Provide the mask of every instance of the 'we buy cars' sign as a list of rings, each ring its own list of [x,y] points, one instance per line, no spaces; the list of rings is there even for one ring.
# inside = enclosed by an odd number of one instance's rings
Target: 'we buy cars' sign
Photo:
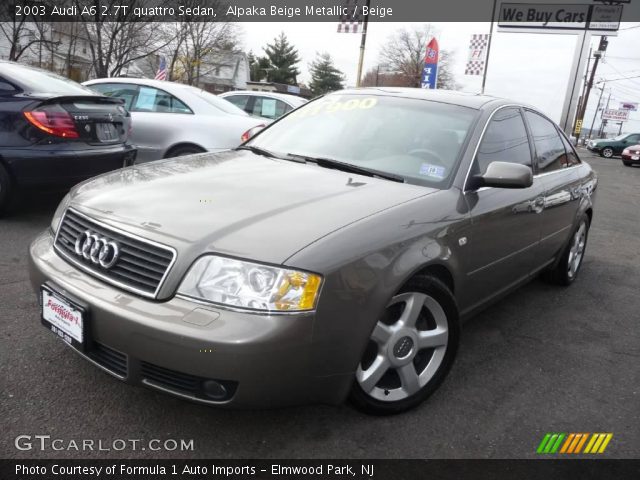
[[[551,3],[532,3],[501,3],[499,13],[498,26],[505,30],[522,28],[539,29],[558,29],[618,31],[623,9],[622,5],[559,4]]]

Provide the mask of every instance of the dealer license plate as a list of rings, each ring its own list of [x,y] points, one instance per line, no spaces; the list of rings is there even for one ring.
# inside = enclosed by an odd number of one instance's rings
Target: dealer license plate
[[[67,343],[84,351],[85,339],[85,310],[81,307],[57,292],[55,292],[48,287],[43,285],[41,288],[42,304],[42,323]]]

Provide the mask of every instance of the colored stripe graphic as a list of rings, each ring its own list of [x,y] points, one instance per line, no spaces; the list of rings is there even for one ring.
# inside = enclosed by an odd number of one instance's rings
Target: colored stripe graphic
[[[551,432],[545,434],[536,451],[539,454],[553,454],[557,453],[564,454],[578,454],[582,453],[589,454],[602,454],[606,449],[613,436],[613,433],[559,433]]]

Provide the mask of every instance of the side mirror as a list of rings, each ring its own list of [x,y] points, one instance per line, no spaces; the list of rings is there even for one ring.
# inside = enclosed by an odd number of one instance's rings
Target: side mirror
[[[520,164],[496,161],[489,164],[484,175],[478,175],[474,177],[475,181],[474,187],[478,188],[483,187],[508,188],[527,188],[531,186],[533,182],[533,173],[530,167]]]

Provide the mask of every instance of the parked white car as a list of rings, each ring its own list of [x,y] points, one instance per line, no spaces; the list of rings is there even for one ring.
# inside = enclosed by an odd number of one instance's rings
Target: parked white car
[[[236,91],[228,92],[218,95],[243,110],[248,114],[273,120],[278,118],[292,110],[308,102],[309,101],[299,96],[272,92],[248,91]]]
[[[268,122],[263,119],[252,117],[242,110],[215,95],[195,87],[174,82],[131,78],[106,78],[88,81],[83,84],[102,94],[123,99],[126,107],[131,113],[133,126],[130,138],[132,143],[138,150],[137,163],[159,159],[209,151],[214,152],[234,148],[249,137],[254,127],[263,126]]]

